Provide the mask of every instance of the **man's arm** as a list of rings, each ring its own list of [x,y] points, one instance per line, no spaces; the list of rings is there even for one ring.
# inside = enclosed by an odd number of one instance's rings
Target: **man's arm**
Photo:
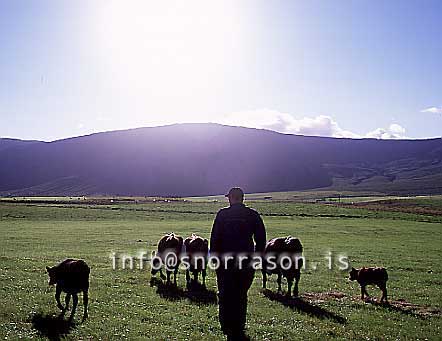
[[[256,226],[254,236],[256,246],[255,249],[256,252],[263,252],[266,244],[266,232],[264,224],[262,218],[257,212],[256,217]]]
[[[217,253],[221,252],[221,240],[220,236],[221,226],[221,220],[220,213],[218,212],[215,218],[212,229],[211,233],[210,244],[210,252],[213,253]]]

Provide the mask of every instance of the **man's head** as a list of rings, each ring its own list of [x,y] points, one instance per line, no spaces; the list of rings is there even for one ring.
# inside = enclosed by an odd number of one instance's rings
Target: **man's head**
[[[243,203],[244,197],[244,193],[242,189],[238,187],[232,187],[226,195],[225,195],[229,200],[230,205],[236,204],[239,203]]]

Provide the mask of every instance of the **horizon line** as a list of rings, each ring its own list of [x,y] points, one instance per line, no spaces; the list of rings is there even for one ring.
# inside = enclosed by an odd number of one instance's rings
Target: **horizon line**
[[[6,139],[19,141],[30,142],[50,143],[85,137],[102,134],[117,132],[122,132],[143,129],[163,128],[172,126],[191,125],[212,125],[226,127],[247,129],[251,130],[264,131],[282,135],[290,136],[309,137],[332,139],[355,140],[365,140],[388,141],[421,141],[442,139],[442,135],[433,137],[423,137],[413,138],[409,137],[403,138],[386,138],[386,139],[370,137],[341,137],[331,136],[309,135],[281,132],[267,128],[245,127],[247,126],[225,124],[214,122],[175,122],[177,123],[161,124],[162,125],[144,126],[121,129],[107,130],[92,132],[88,134],[77,135],[65,137],[57,138],[53,140],[35,139],[31,138],[29,139],[7,136],[0,136],[0,140]]]

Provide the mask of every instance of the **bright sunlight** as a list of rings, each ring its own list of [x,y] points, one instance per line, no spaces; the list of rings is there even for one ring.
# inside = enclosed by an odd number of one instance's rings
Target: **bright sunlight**
[[[191,101],[206,101],[208,84],[222,83],[233,55],[241,53],[241,25],[239,16],[234,4],[202,1],[173,1],[136,1],[130,2],[112,1],[99,11],[98,32],[103,51],[103,60],[112,71],[114,79],[119,85],[121,93],[126,96],[131,95],[135,99],[142,98],[143,93],[155,98],[155,103],[149,103],[150,114],[157,113],[158,117],[150,117],[160,123],[175,122],[181,119],[174,114],[162,112],[161,102],[173,96],[181,104]],[[190,120],[197,121],[205,119],[194,116]],[[127,112],[136,112],[137,103],[133,103],[134,109]],[[186,119],[188,122],[190,113],[186,113]]]

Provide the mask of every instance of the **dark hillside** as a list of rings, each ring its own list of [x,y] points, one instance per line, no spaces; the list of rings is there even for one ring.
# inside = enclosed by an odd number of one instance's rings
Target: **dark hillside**
[[[423,193],[442,193],[442,139],[406,140],[341,139],[287,135],[270,131],[210,124],[178,124],[168,126],[108,132],[45,143],[27,143],[16,147],[0,148],[0,190],[3,194],[22,195],[75,195],[82,194],[159,195],[191,196],[223,193],[230,185],[241,185],[249,192],[263,192],[297,190],[330,187],[341,189]]]

